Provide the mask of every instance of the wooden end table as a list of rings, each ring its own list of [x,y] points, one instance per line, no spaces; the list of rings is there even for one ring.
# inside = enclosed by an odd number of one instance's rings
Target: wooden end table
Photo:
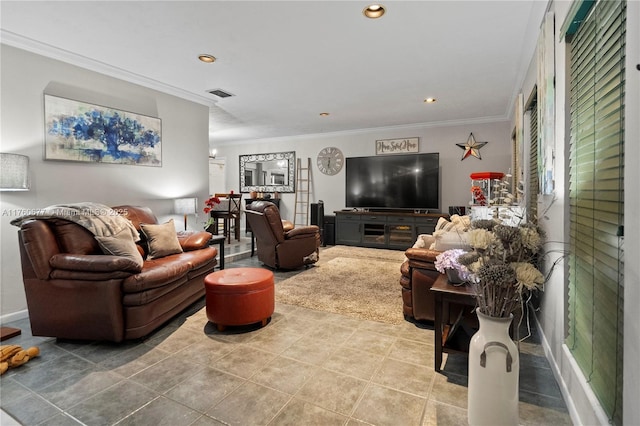
[[[224,270],[224,263],[225,251],[224,247],[225,239],[226,239],[225,235],[213,235],[209,243],[210,245],[217,244],[219,245],[219,251],[218,249],[220,260],[219,264],[220,266],[220,270]]]
[[[449,283],[445,274],[441,274],[435,281],[431,288],[434,293],[435,299],[435,318],[434,322],[435,336],[435,354],[434,365],[435,371],[440,372],[442,362],[443,352],[450,353],[467,353],[467,351],[462,349],[446,345],[451,332],[455,331],[455,325],[448,324],[449,310],[449,303],[472,306],[476,306],[475,294],[472,288],[468,285],[454,286]]]

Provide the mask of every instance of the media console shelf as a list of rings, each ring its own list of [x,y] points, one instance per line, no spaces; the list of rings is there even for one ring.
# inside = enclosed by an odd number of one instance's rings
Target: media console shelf
[[[434,232],[437,222],[440,217],[448,218],[448,215],[438,213],[426,214],[403,212],[373,212],[351,211],[335,211],[336,219],[336,244],[343,245],[396,249],[405,250],[413,246],[419,234],[430,234]]]

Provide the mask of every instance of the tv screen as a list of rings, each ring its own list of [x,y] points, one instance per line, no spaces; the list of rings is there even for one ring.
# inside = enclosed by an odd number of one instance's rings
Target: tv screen
[[[439,210],[439,153],[424,153],[420,154],[394,155],[363,157],[352,157],[346,159],[346,208],[388,209]]]

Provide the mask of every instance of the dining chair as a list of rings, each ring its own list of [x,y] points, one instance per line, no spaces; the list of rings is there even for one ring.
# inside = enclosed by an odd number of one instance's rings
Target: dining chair
[[[220,193],[215,193],[214,196],[220,198],[221,203],[215,206],[210,212],[211,217],[214,219],[214,231],[216,234],[219,232],[220,220],[223,228],[223,234],[227,239],[227,244],[230,244],[231,240],[231,233],[232,227],[234,232],[234,238],[239,241],[240,239],[240,228],[241,202],[242,194]]]

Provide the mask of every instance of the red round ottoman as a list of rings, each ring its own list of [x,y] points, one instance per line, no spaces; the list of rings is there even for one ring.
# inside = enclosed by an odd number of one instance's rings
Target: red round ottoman
[[[223,331],[228,326],[247,325],[259,322],[265,327],[274,310],[275,301],[273,272],[260,268],[231,268],[217,271],[207,275],[204,280],[206,295],[206,311],[208,320],[216,325],[219,331]]]

